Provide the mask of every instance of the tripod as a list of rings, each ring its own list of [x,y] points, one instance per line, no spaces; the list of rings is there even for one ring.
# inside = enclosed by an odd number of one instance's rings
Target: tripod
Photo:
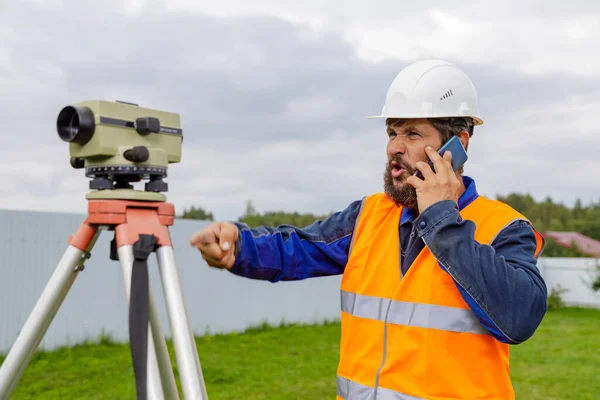
[[[168,227],[174,224],[174,207],[170,202],[117,199],[88,199],[88,216],[75,233],[69,239],[67,248],[3,363],[0,367],[0,400],[4,400],[10,397],[77,276],[84,268],[84,261],[90,257],[93,248],[102,230],[114,231],[114,238],[111,243],[111,259],[119,260],[122,270],[129,307],[129,322],[130,344],[136,381],[137,399],[180,399],[153,295],[148,284],[147,258],[151,252],[156,252],[174,347],[184,399],[208,399],[193,334],[191,330]]]

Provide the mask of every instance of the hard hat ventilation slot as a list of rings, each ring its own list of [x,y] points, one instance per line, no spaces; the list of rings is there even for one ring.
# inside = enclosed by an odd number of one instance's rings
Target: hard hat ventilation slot
[[[453,94],[451,89],[447,91],[440,99],[441,100],[447,99],[448,98],[453,95]]]

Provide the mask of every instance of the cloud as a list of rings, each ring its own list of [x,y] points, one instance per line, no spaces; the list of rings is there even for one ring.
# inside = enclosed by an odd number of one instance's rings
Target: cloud
[[[3,103],[19,120],[32,112],[34,106],[45,121],[31,129],[49,131],[53,129],[55,116],[63,105],[82,99],[98,97],[131,101],[181,113],[187,142],[207,146],[254,146],[262,141],[292,137],[312,138],[327,135],[343,121],[354,131],[367,125],[363,117],[381,106],[374,94],[385,85],[392,72],[392,66],[372,68],[355,61],[352,48],[337,37],[306,38],[306,29],[279,20],[261,17],[235,20],[224,20],[208,17],[180,14],[127,16],[104,11],[102,17],[84,10],[85,4],[75,2],[67,8],[51,8],[25,17],[23,9],[15,10],[16,16],[5,19],[24,21],[20,29],[44,40],[31,41],[14,33],[11,52],[12,73],[8,78],[14,83]],[[22,105],[13,100],[18,95],[35,97],[40,105]]]
[[[358,55],[369,62],[388,60],[410,61],[416,58],[442,58],[459,60],[463,63],[485,64],[490,67],[506,68],[518,73],[540,74],[565,71],[597,77],[600,70],[600,57],[596,56],[597,39],[600,28],[600,8],[597,3],[581,0],[567,2],[535,0],[526,2],[508,1],[499,2],[426,0],[412,3],[384,0],[368,2],[352,0],[325,3],[315,0],[307,0],[300,2],[278,2],[271,0],[257,0],[250,3],[240,0],[173,0],[168,2],[167,9],[221,16],[273,16],[309,26],[316,32],[338,33],[354,46]]]
[[[71,2],[7,4],[0,16],[0,31],[6,39],[0,49],[0,116],[4,123],[0,144],[3,150],[5,191],[0,207],[86,212],[87,181],[82,171],[69,168],[68,146],[59,140],[55,130],[56,115],[64,105],[90,98],[133,101],[141,105],[180,113],[185,134],[182,163],[170,166],[168,198],[181,210],[191,205],[205,206],[219,218],[236,219],[243,211],[246,200],[252,199],[258,210],[279,209],[324,213],[343,207],[366,194],[380,190],[386,145],[382,122],[364,119],[380,111],[388,86],[398,71],[415,57],[409,35],[395,42],[397,54],[407,54],[406,59],[366,60],[341,27],[364,11],[362,20],[371,32],[383,32],[394,14],[402,20],[413,20],[402,29],[416,28],[413,37],[436,23],[442,29],[431,38],[449,31],[455,38],[478,34],[478,26],[459,23],[476,19],[470,12],[459,16],[432,4],[432,12],[386,8],[386,13],[374,13],[351,1],[346,15],[329,9],[333,27],[318,29],[304,23],[325,13],[313,2],[306,2],[306,17],[299,11],[296,21],[280,17],[280,3],[255,3],[258,16],[245,16],[244,5],[234,18],[177,10],[168,12],[163,2],[114,2]],[[592,149],[600,144],[594,119],[600,109],[597,76],[556,69],[517,72],[519,49],[514,53],[493,53],[503,62],[492,66],[483,56],[471,57],[468,49],[480,50],[485,36],[459,45],[449,59],[462,65],[478,87],[485,124],[478,128],[470,146],[467,172],[476,177],[483,192],[492,196],[513,191],[528,191],[540,198],[549,194],[567,202],[594,199],[600,178],[585,173],[600,169]],[[223,14],[237,3],[223,1]],[[273,5],[271,18],[260,6]],[[523,16],[534,18],[533,12],[525,10]],[[509,16],[504,7],[498,16]],[[430,54],[440,54],[434,46]]]

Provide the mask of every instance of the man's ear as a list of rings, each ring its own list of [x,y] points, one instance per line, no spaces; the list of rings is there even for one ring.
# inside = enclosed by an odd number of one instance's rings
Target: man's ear
[[[466,151],[468,148],[468,146],[470,138],[469,132],[466,130],[462,130],[461,132],[457,134],[461,142]]]

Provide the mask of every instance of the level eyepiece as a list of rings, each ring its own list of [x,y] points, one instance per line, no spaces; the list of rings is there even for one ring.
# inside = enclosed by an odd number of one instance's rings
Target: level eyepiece
[[[84,145],[91,139],[94,133],[95,129],[94,113],[89,107],[69,106],[65,106],[59,113],[57,120],[57,130],[60,138],[66,142],[72,142]]]

